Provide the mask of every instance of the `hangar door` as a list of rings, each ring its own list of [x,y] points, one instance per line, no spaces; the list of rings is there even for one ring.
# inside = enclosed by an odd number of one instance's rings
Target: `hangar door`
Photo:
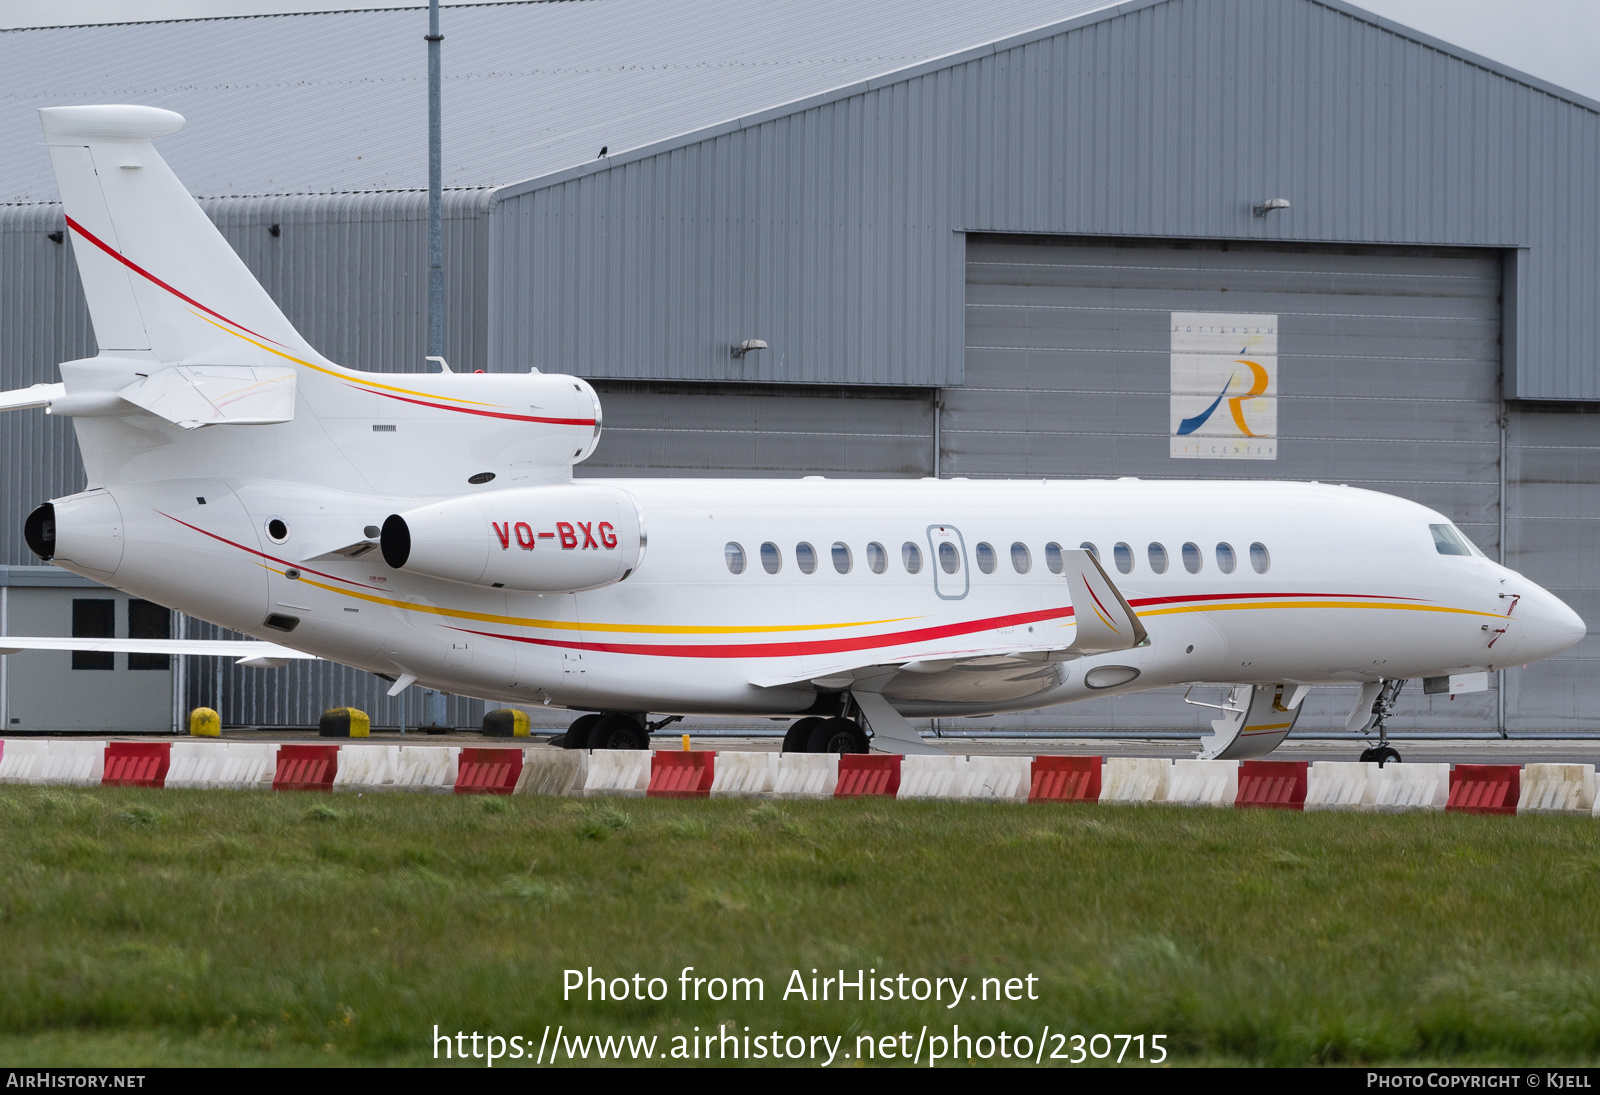
[[[944,392],[940,460],[942,476],[1282,478],[1350,483],[1410,498],[1445,512],[1493,558],[1498,551],[1499,485],[1500,259],[1497,252],[1454,249],[1323,247],[973,236],[967,246],[965,387]],[[1172,457],[1173,313],[1276,316],[1276,459],[1186,459]],[[1187,708],[1170,692],[1077,704],[1027,717],[1038,728],[1189,728],[1203,725],[1202,708]],[[1392,726],[1434,729],[1493,727],[1496,721],[1494,693],[1425,699],[1419,693],[1404,696]],[[1305,730],[1339,727],[1355,694],[1320,688],[1299,724]]]

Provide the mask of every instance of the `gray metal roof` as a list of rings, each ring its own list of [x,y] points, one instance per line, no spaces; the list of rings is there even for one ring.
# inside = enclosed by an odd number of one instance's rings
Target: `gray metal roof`
[[[528,179],[592,160],[603,145],[618,153],[1107,7],[1110,0],[818,0],[798,4],[724,0],[576,0],[449,7],[444,12],[445,186],[483,188]],[[425,8],[395,9],[0,31],[0,203],[51,201],[57,196],[34,110],[40,106],[92,102],[136,102],[176,109],[190,119],[184,131],[162,142],[163,152],[192,191],[203,196],[409,189],[426,186]]]

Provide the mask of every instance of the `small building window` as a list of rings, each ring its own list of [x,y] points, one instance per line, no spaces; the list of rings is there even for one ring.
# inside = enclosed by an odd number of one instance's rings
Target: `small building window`
[[[1118,542],[1114,547],[1114,556],[1116,567],[1120,573],[1127,574],[1132,571],[1134,563],[1133,554],[1130,546],[1124,542]]]
[[[170,640],[172,619],[171,611],[156,603],[141,599],[131,599],[128,603],[129,623],[128,637],[135,639]],[[130,653],[128,657],[129,670],[163,671],[171,668],[170,654],[160,653]]]
[[[1225,542],[1219,542],[1216,546],[1215,552],[1218,569],[1225,574],[1231,574],[1236,568],[1236,554],[1231,545]]]
[[[73,599],[71,614],[71,638],[115,638],[115,601],[111,599],[90,599]],[[114,670],[114,656],[111,652],[88,651],[73,651],[71,655],[71,669],[76,670]]]
[[[905,570],[910,574],[918,574],[922,568],[922,555],[918,546],[911,542],[905,542],[902,546],[902,560]]]
[[[887,553],[883,545],[877,542],[870,542],[866,548],[868,566],[873,574],[883,574],[887,567]]]
[[[1203,563],[1203,556],[1197,545],[1191,542],[1186,542],[1182,547],[1182,557],[1185,568],[1190,574],[1200,573]]]
[[[1079,549],[1089,553],[1097,562],[1101,560],[1097,546],[1091,542],[1082,542]]]
[[[744,572],[746,565],[746,559],[743,546],[736,542],[728,542],[725,546],[724,552],[726,565],[731,574],[738,575]]]
[[[796,547],[796,561],[799,568],[804,574],[812,574],[817,568],[817,554],[812,545],[807,542],[799,542]]]
[[[1271,562],[1268,550],[1261,542],[1251,543],[1249,551],[1252,566],[1257,573],[1266,574],[1270,568]]]
[[[1157,574],[1162,574],[1166,571],[1168,564],[1168,554],[1163,544],[1153,542],[1148,545],[1147,554],[1150,566],[1153,572]]]
[[[985,542],[979,542],[975,548],[975,557],[980,571],[985,574],[992,574],[996,568],[996,554],[992,546]],[[955,569],[945,566],[947,573],[954,573]],[[943,562],[943,551],[941,547],[941,562]],[[945,546],[950,546],[953,554],[955,549],[950,545],[946,544]]]
[[[955,575],[960,570],[960,555],[953,543],[946,541],[939,544],[938,553],[939,564],[946,574]]]
[[[760,552],[761,560],[764,570],[769,574],[775,575],[780,572],[782,565],[781,551],[774,542],[764,542],[761,547]]]
[[[841,575],[848,574],[852,568],[852,554],[850,549],[844,542],[835,542],[831,549],[831,556],[834,569]]]
[[[1026,545],[1020,542],[1013,542],[1010,551],[1013,568],[1019,574],[1027,574],[1031,568],[1031,554]]]
[[[1061,546],[1055,542],[1049,542],[1045,548],[1045,557],[1048,570],[1053,574],[1060,575],[1064,570],[1064,558]]]

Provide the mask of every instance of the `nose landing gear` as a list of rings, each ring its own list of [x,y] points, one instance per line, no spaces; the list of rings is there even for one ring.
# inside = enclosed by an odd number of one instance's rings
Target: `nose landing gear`
[[[1398,751],[1388,744],[1386,722],[1394,708],[1397,697],[1406,682],[1402,679],[1384,680],[1371,708],[1371,720],[1369,728],[1377,731],[1378,743],[1363,750],[1360,756],[1360,762],[1375,762],[1381,766],[1391,762],[1399,763],[1402,759]]]

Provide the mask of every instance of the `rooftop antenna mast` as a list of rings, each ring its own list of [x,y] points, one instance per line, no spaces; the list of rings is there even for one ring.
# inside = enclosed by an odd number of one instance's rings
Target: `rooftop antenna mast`
[[[430,360],[437,359],[442,369],[447,369],[443,362],[444,340],[444,274],[442,264],[442,161],[441,46],[443,39],[439,26],[439,0],[429,0],[429,33],[425,36],[428,52],[429,159],[428,234],[428,322],[427,355]]]

